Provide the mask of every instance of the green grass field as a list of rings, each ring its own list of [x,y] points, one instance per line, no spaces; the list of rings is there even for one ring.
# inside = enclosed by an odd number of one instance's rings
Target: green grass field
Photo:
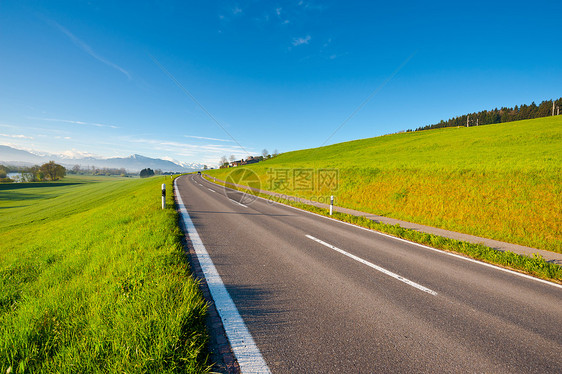
[[[257,173],[263,189],[299,197],[335,196],[336,205],[404,220],[562,253],[562,116],[467,128],[450,128],[398,134],[347,142],[324,147],[285,153],[275,158],[246,167]],[[317,183],[320,169],[336,169],[339,173],[339,183],[336,191]],[[233,169],[220,169],[207,172],[224,180]],[[295,178],[295,172],[300,177],[312,175],[313,189],[307,180]],[[305,169],[312,169],[313,174],[301,173]]]
[[[205,325],[207,306],[190,272],[182,245],[171,193],[167,197],[169,208],[161,211],[160,188],[165,178],[136,179],[67,177],[60,183],[0,185],[0,373],[71,372],[209,372],[205,347],[208,338]],[[166,182],[170,193],[172,180],[168,176]]]

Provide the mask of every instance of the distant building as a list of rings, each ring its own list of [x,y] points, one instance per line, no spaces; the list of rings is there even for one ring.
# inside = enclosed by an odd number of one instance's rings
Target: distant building
[[[243,159],[235,161],[230,162],[229,168],[230,167],[235,167],[244,165],[257,163],[263,160],[263,157],[261,156],[253,157],[255,156],[250,156],[245,160]]]
[[[249,156],[246,160],[246,164],[251,164],[256,163],[260,161],[259,158],[251,156]]]

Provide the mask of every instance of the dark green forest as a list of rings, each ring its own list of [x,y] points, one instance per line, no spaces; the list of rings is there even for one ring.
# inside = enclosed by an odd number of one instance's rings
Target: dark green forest
[[[529,105],[516,106],[512,108],[503,107],[499,109],[486,110],[475,113],[471,113],[452,118],[446,121],[441,120],[440,122],[435,124],[419,127],[415,131],[449,127],[467,126],[467,117],[471,126],[493,124],[507,122],[544,117],[552,115],[552,100],[546,100],[537,105],[533,102]],[[562,97],[555,101],[555,115],[557,114],[558,108],[562,107]]]

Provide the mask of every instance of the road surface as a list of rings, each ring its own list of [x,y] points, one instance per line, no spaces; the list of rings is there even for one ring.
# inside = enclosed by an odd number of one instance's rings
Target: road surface
[[[177,189],[202,242],[269,370],[274,373],[368,373],[385,372],[400,373],[425,372],[562,373],[562,290],[560,286],[522,276],[493,267],[326,218],[260,199],[248,204],[241,193],[230,193],[194,174],[177,178]]]

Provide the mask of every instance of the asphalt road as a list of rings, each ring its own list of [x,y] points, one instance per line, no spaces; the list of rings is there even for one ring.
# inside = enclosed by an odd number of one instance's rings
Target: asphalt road
[[[407,373],[427,372],[540,373],[562,373],[562,288],[541,282],[356,227],[260,199],[245,205],[231,200],[246,201],[240,193],[225,194],[224,189],[197,176],[190,175],[177,179],[178,189],[195,227],[240,314],[271,371],[275,373],[374,373],[378,372]]]

